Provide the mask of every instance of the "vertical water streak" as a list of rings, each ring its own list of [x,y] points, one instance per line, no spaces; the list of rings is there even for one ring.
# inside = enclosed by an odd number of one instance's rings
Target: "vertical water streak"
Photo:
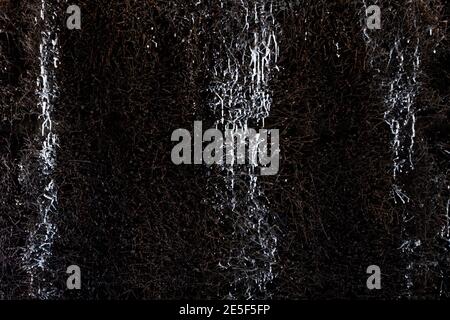
[[[412,200],[405,190],[402,180],[405,175],[414,170],[414,147],[416,135],[416,99],[420,89],[419,79],[421,60],[421,48],[420,37],[410,36],[403,30],[397,30],[393,43],[378,36],[377,30],[370,32],[364,19],[362,34],[369,52],[369,66],[380,74],[382,68],[386,69],[389,80],[382,84],[388,91],[384,99],[386,110],[383,117],[389,128],[391,136],[392,164],[392,180],[391,195],[395,203],[403,208],[402,212],[401,233],[402,242],[400,246],[401,253],[407,262],[405,278],[407,295],[409,296],[413,283],[412,275],[415,267],[412,257],[417,249],[423,242],[410,234],[409,230],[415,219],[413,212],[409,212],[407,206]],[[376,65],[374,60],[385,41],[390,47],[388,60],[386,66]],[[363,17],[367,18],[366,11],[368,4],[366,0],[362,0],[364,13]],[[413,19],[412,24],[417,28],[416,16],[408,16],[408,18]]]
[[[216,122],[216,127],[232,132],[232,134],[247,134],[251,125],[264,126],[265,119],[269,116],[272,103],[272,96],[269,86],[273,71],[278,69],[276,65],[279,53],[277,38],[277,25],[274,18],[272,0],[241,0],[239,6],[233,1],[222,1],[224,31],[236,28],[236,32],[223,33],[222,49],[215,53],[215,66],[211,69],[216,80],[209,88],[214,97],[210,105],[211,110],[220,117]],[[233,164],[224,164],[222,168],[225,190],[216,189],[221,195],[218,207],[221,211],[226,210],[231,211],[234,228],[233,237],[240,246],[233,248],[228,260],[219,266],[232,272],[235,279],[228,298],[244,298],[249,299],[270,297],[267,286],[274,278],[273,266],[276,262],[277,235],[272,224],[273,214],[268,207],[268,201],[259,183],[255,165],[251,160],[248,165],[238,165],[234,154],[229,154]],[[249,150],[248,159],[255,159],[257,150]],[[230,6],[232,12],[226,11]]]
[[[396,67],[395,76],[389,84],[389,92],[385,101],[388,108],[384,115],[384,120],[389,126],[393,139],[391,144],[393,152],[393,176],[395,181],[397,175],[414,169],[413,157],[415,137],[416,111],[414,106],[419,87],[418,78],[420,63],[419,38],[412,52],[402,47],[402,42],[405,39],[397,38],[390,52],[389,64],[392,60],[396,60]],[[412,69],[404,65],[410,62],[412,65]],[[413,55],[411,63],[406,57]],[[405,40],[408,44],[411,40]]]
[[[56,71],[58,64],[58,35],[55,21],[56,13],[50,0],[41,0],[40,23],[42,27],[39,54],[40,73],[37,82],[38,107],[41,121],[39,164],[39,173],[41,193],[37,198],[38,215],[37,222],[29,234],[26,249],[23,256],[24,266],[30,278],[30,289],[29,293],[31,297],[41,299],[49,299],[54,293],[51,282],[44,277],[49,268],[48,261],[52,254],[53,242],[57,232],[57,228],[53,221],[57,213],[58,192],[56,184],[52,176],[56,165],[56,150],[58,146],[58,137],[54,131],[52,115],[54,108],[54,103],[58,93],[58,89],[56,81]]]
[[[412,50],[409,45],[412,40],[397,37],[390,52],[388,65],[394,62],[394,76],[388,85],[389,91],[385,99],[387,110],[384,114],[384,120],[389,126],[392,138],[391,146],[393,154],[393,177],[392,196],[396,204],[399,200],[403,206],[411,200],[404,190],[401,182],[397,182],[399,176],[414,170],[414,163],[413,158],[415,138],[416,113],[415,102],[420,86],[418,80],[420,64],[420,46],[419,37]],[[408,227],[414,220],[414,214],[406,210],[403,214],[402,219],[402,233],[403,243],[399,247],[407,262],[405,277],[406,288],[408,297],[413,286],[413,275],[415,263],[411,257],[422,244],[421,239],[416,239],[408,233]]]

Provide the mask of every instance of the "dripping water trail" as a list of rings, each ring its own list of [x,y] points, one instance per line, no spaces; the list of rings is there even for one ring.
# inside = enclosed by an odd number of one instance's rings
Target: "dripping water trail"
[[[214,78],[220,80],[211,85],[209,89],[214,98],[210,105],[211,111],[220,117],[216,122],[216,127],[230,131],[232,135],[247,134],[251,124],[264,127],[265,119],[269,116],[272,103],[272,96],[269,85],[274,70],[278,70],[276,64],[279,52],[277,37],[278,26],[274,19],[272,2],[266,0],[242,1],[239,6],[234,8],[233,19],[227,16],[228,12],[224,12],[223,31],[222,48],[215,53],[217,62],[212,70]],[[231,251],[228,260],[219,266],[231,272],[234,278],[228,298],[234,299],[244,298],[250,299],[271,297],[267,287],[274,280],[273,266],[276,262],[277,236],[273,225],[274,215],[268,207],[268,200],[263,191],[254,165],[239,165],[234,153],[226,155],[234,160],[231,164],[222,165],[223,185],[215,187],[219,200],[217,204],[217,210],[230,212],[233,228],[233,243],[237,244]],[[249,150],[248,159],[255,159],[257,150]],[[231,3],[221,0],[221,8],[227,7]]]
[[[392,138],[391,146],[393,154],[393,175],[392,196],[396,204],[400,201],[403,207],[412,200],[410,198],[403,189],[403,184],[398,180],[405,174],[414,170],[413,154],[416,134],[415,130],[416,122],[416,114],[415,102],[420,86],[418,79],[420,69],[420,44],[418,38],[412,50],[408,46],[412,40],[404,39],[400,37],[396,39],[394,44],[391,49],[388,64],[395,63],[395,76],[388,84],[389,91],[385,99],[387,109],[384,115],[384,120],[389,126]],[[413,213],[406,209],[402,216],[402,242],[400,249],[407,262],[405,278],[406,284],[407,295],[410,296],[413,285],[413,273],[415,268],[415,264],[412,257],[417,249],[422,245],[422,241],[409,234],[409,226],[413,223],[415,218]]]
[[[418,80],[420,74],[421,56],[421,48],[420,37],[410,36],[404,31],[400,30],[390,47],[389,57],[385,68],[388,72],[388,79],[383,87],[387,84],[387,93],[384,99],[385,110],[383,119],[389,128],[391,136],[392,164],[392,183],[391,196],[396,204],[402,208],[401,236],[402,240],[400,247],[401,253],[407,262],[405,278],[407,296],[410,296],[413,285],[413,275],[416,264],[413,260],[414,253],[422,244],[421,240],[416,238],[410,231],[415,221],[415,216],[407,206],[412,200],[405,190],[403,181],[407,174],[414,170],[414,147],[416,135],[416,99],[420,89],[420,84]],[[369,63],[371,68],[379,73],[382,66],[375,64],[374,58],[385,40],[378,37],[378,33],[369,31],[363,18],[362,35],[367,47],[370,58]],[[363,17],[367,18],[366,11],[368,4],[366,0],[362,0]],[[412,15],[413,23],[417,28],[416,17]]]
[[[57,186],[53,177],[56,164],[56,152],[58,145],[58,137],[54,130],[54,125],[52,117],[55,102],[58,92],[58,87],[56,81],[56,71],[58,64],[58,34],[55,22],[56,14],[54,3],[48,0],[41,0],[40,23],[42,27],[39,51],[40,74],[37,80],[38,107],[41,121],[40,144],[40,150],[38,158],[39,164],[39,173],[38,171],[40,193],[37,197],[38,218],[29,235],[25,252],[23,256],[24,267],[29,275],[30,287],[29,295],[34,298],[47,299],[55,295],[55,291],[50,281],[47,277],[54,239],[57,233],[57,228],[54,222],[54,218],[57,214],[57,207],[58,199]]]

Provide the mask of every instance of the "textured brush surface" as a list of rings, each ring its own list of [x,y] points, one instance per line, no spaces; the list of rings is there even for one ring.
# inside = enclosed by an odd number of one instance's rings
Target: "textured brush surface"
[[[439,0],[286,1],[282,0],[144,0],[77,0],[75,4],[60,0],[0,1],[0,299],[400,299],[437,299],[450,297],[450,83],[449,4]],[[280,130],[280,162],[278,174],[263,176],[253,164],[176,165],[171,161],[172,131],[182,127],[193,133],[195,121],[202,121],[204,130],[211,128],[237,133],[243,128]],[[83,290],[66,290],[67,269],[71,265],[80,266]],[[381,7],[381,30],[367,28],[365,11],[372,3]],[[367,269],[371,264],[381,267],[382,290],[367,290]],[[66,9],[71,3],[81,7],[81,30],[68,30]]]

